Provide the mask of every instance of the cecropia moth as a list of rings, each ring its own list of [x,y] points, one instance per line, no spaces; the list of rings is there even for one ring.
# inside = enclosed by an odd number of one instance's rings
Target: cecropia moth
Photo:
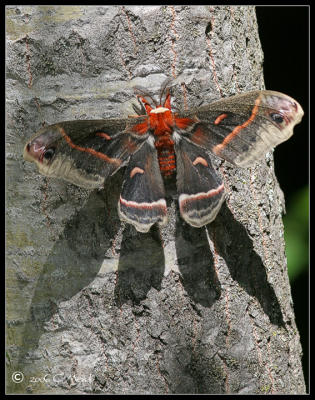
[[[24,159],[35,163],[40,173],[47,176],[61,178],[76,185],[89,189],[103,188],[106,179],[122,167],[126,167],[124,180],[118,206],[120,219],[132,225],[140,232],[147,232],[153,224],[158,223],[162,225],[167,222],[167,207],[165,197],[165,182],[176,174],[176,181],[180,214],[187,223],[194,227],[201,227],[213,221],[218,213],[225,197],[224,184],[213,168],[208,151],[238,167],[248,167],[278,144],[288,139],[293,133],[293,127],[302,120],[303,110],[295,100],[284,94],[273,91],[254,91],[226,98],[198,108],[181,112],[172,112],[170,90],[165,85],[162,89],[159,103],[139,88],[137,97],[141,107],[133,106],[138,115],[127,119],[81,120],[62,122],[42,128],[29,140],[24,149]]]

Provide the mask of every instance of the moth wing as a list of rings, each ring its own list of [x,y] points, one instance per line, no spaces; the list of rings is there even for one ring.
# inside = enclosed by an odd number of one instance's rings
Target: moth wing
[[[141,147],[138,151],[131,156],[125,172],[125,177],[119,202],[118,208],[120,219],[133,225],[140,232],[148,232],[152,225],[157,222],[163,226],[167,221],[167,207],[165,199],[165,194],[164,185],[158,162],[157,152],[154,146],[154,142],[150,137]]]
[[[205,148],[222,158],[237,166],[244,167],[250,165],[260,158],[274,147],[291,137],[294,126],[300,122],[304,113],[300,105],[292,98],[284,94],[273,91],[253,91],[223,99],[206,106],[202,106],[197,110],[184,113],[177,118],[188,118],[191,122],[180,133],[193,143]]]
[[[42,128],[29,140],[24,149],[24,159],[35,163],[38,167],[39,172],[47,176],[61,178],[74,184],[89,189],[102,188],[107,177],[113,174],[128,161],[129,157],[142,145],[147,136],[133,133],[130,124],[130,120],[125,119],[109,119],[107,120],[79,120],[62,122]],[[141,122],[139,117],[137,123]]]
[[[175,134],[175,147],[177,171],[177,189],[179,196],[179,203],[180,213],[182,217],[186,222],[195,227],[200,227],[213,221],[218,213],[225,198],[223,181],[216,173],[212,166],[210,158],[206,151],[200,147]]]

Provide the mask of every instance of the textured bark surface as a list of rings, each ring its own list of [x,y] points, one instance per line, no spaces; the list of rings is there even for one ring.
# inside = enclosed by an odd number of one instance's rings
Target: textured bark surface
[[[263,88],[262,58],[254,7],[188,7],[40,6],[11,6],[6,8],[7,50],[7,170],[6,174],[7,206],[7,393],[113,393],[117,394],[210,393],[306,393],[300,360],[301,349],[293,312],[285,255],[281,214],[284,208],[283,197],[274,174],[272,153],[251,168],[239,170],[217,159],[214,165],[223,178],[228,192],[227,200],[215,221],[203,229],[189,227],[179,216],[176,203],[169,203],[169,223],[161,232],[155,227],[147,234],[137,233],[133,227],[120,224],[116,209],[122,178],[122,171],[110,179],[104,190],[89,192],[63,182],[39,176],[33,164],[23,162],[22,152],[25,141],[43,125],[68,120],[126,116],[133,113],[133,85],[142,85],[156,93],[167,76],[174,77],[174,106],[181,108],[201,105],[239,92]],[[14,371],[23,372],[24,380],[16,384],[11,377]]]

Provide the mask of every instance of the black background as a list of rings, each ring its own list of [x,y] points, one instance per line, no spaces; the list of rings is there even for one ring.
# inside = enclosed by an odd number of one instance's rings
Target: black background
[[[308,105],[309,97],[309,6],[257,6],[256,9],[260,38],[264,54],[264,74],[266,89],[280,91],[293,97],[299,102],[304,110],[305,114],[301,123],[295,127],[293,136],[286,142],[277,147],[274,154],[276,175],[284,193],[287,207],[292,199],[292,195],[297,191],[308,185],[309,160],[308,127],[309,109]],[[297,326],[300,333],[304,356],[302,360],[306,384],[308,389],[309,370],[308,366],[309,360],[309,297],[308,272],[304,272],[291,282],[291,287]]]

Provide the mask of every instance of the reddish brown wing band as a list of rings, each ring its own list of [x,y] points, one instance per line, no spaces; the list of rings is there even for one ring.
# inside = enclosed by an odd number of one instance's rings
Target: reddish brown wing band
[[[125,131],[129,120],[85,120],[83,121],[66,121],[43,128],[27,143],[24,149],[24,158],[37,164],[40,173],[47,176],[61,178],[78,186],[90,189],[102,188],[107,177],[113,174],[120,168],[126,164],[129,158],[141,145],[147,136],[132,135]]]
[[[187,129],[179,132],[183,137],[237,166],[244,167],[251,165],[262,157],[274,147],[291,137],[295,125],[299,123],[303,115],[303,111],[300,105],[292,98],[279,92],[269,91],[253,91],[217,101],[209,105],[200,107],[199,109],[181,114],[180,117],[191,117],[196,122]]]

